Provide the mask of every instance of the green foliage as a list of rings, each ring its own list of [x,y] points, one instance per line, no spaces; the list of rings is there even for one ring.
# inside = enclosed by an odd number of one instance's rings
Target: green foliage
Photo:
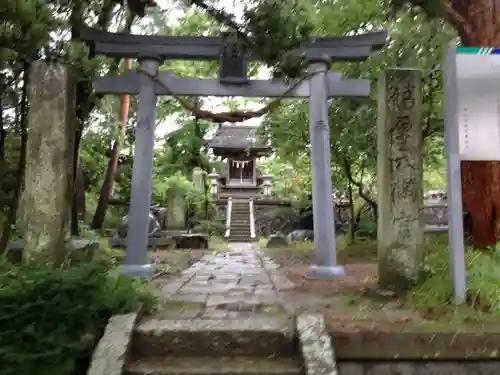
[[[162,148],[157,149],[157,156],[155,159],[155,168],[158,173],[168,176],[173,174],[178,171],[182,172],[187,175],[197,166],[205,170],[209,170],[211,165],[206,153],[207,135],[213,125],[205,121],[193,119],[182,120],[182,124],[179,129],[169,133],[165,137],[165,142]]]
[[[279,157],[273,157],[259,164],[259,169],[263,172],[268,173],[272,175],[272,189],[273,194],[277,199],[285,201],[291,201],[294,205],[300,205],[307,198],[311,191],[310,159],[307,158],[296,160],[292,164],[285,161]]]
[[[200,220],[199,223],[192,228],[192,231],[196,233],[205,233],[211,236],[217,236],[222,237],[225,233],[226,228],[225,227],[225,223],[220,219],[216,218],[212,220]]]
[[[318,3],[319,11],[314,15],[315,35],[324,36],[358,34],[383,29],[390,31],[386,46],[364,62],[340,62],[333,65],[332,70],[341,72],[345,77],[370,79],[372,83],[372,95],[368,98],[340,98],[329,102],[329,131],[330,135],[332,183],[336,192],[348,194],[351,187],[355,199],[362,194],[372,201],[376,201],[377,125],[377,80],[386,69],[394,67],[422,68],[424,78],[423,89],[423,127],[430,134],[425,139],[425,183],[427,189],[443,187],[444,169],[442,125],[443,112],[442,81],[437,73],[443,58],[444,48],[456,40],[456,32],[439,18],[431,20],[421,11],[404,7],[392,14],[387,13],[387,4],[382,0],[328,0]],[[277,152],[281,163],[293,165],[294,169],[310,179],[309,155],[310,151],[308,104],[304,101],[290,101],[266,117],[260,131]],[[296,168],[301,160],[306,168]]]
[[[144,284],[130,278],[120,277],[101,264],[86,264],[64,269],[56,269],[43,266],[27,265],[17,268],[1,263],[0,268],[0,366],[0,375],[72,375],[75,357],[82,351],[82,337],[89,334],[97,338],[111,315],[135,311],[142,303],[145,308],[151,308],[154,303],[154,297]]]
[[[287,1],[275,0],[258,0],[249,4],[244,13],[245,31],[248,39],[247,47],[259,54],[269,66],[274,68],[276,74],[290,78],[296,78],[302,74],[304,66],[302,59],[287,56],[286,52],[310,40],[310,36],[314,29],[313,19],[314,11],[312,4],[306,0],[291,0]]]
[[[357,230],[356,233],[358,237],[363,237],[372,239],[377,237],[377,224],[376,220],[372,217],[368,216],[362,216],[359,221],[357,226]]]
[[[205,204],[208,203],[208,210],[211,206],[211,202],[208,197],[205,196],[205,191],[196,187],[193,182],[180,172],[166,178],[161,175],[153,175],[153,202],[163,204],[167,201],[167,195],[169,190],[175,190],[185,198],[189,212],[191,217],[199,217],[202,212],[204,212]]]
[[[467,274],[467,305],[480,312],[486,312],[500,316],[500,249],[492,249],[486,252],[479,252],[468,248],[465,252],[465,259]],[[425,259],[422,269],[421,281],[411,294],[411,301],[417,308],[437,314],[445,312],[454,306],[450,264],[450,255],[447,247],[442,246],[439,250],[428,255]]]

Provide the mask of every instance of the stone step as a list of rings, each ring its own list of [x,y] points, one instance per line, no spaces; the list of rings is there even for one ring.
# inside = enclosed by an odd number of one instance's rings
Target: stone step
[[[133,361],[125,367],[123,375],[300,375],[302,372],[302,367],[300,361],[292,358],[227,357],[219,357],[215,358],[211,357],[151,357],[141,360]]]
[[[132,354],[138,357],[147,356],[162,356],[166,355],[184,357],[195,356],[201,353],[207,356],[245,356],[249,357],[260,356],[272,356],[291,357],[294,353],[293,330],[293,321],[287,316],[278,316],[272,317],[266,316],[249,319],[223,320],[164,320],[150,318],[142,322],[136,327],[132,343]]]

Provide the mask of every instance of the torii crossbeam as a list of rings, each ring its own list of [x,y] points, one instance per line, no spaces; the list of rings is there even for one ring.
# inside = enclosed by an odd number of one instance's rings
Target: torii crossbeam
[[[156,101],[158,95],[201,96],[280,97],[309,98],[309,126],[311,150],[314,228],[316,259],[310,270],[310,277],[335,277],[344,275],[343,267],[337,265],[330,162],[330,148],[328,130],[328,98],[341,97],[364,97],[370,95],[370,81],[343,79],[339,73],[329,72],[332,61],[362,61],[384,45],[387,37],[387,31],[359,35],[318,38],[289,53],[302,56],[308,59],[311,77],[290,90],[292,83],[287,85],[277,80],[247,80],[246,61],[259,59],[258,55],[244,51],[233,53],[226,42],[226,37],[152,36],[111,33],[86,28],[80,31],[78,38],[89,46],[91,54],[112,57],[126,57],[139,59],[141,72],[130,72],[124,76],[110,76],[98,78],[94,86],[97,92],[105,94],[139,94],[131,196],[126,254],[122,272],[129,275],[146,277],[152,275],[152,266],[148,263],[147,253],[149,208],[151,202]],[[169,72],[158,72],[160,63],[169,60],[220,60],[219,80],[188,78],[173,78]]]

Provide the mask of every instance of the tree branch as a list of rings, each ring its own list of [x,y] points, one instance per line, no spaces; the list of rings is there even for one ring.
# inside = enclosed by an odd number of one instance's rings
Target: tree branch
[[[421,8],[427,15],[431,17],[435,17],[436,9],[438,9],[441,17],[447,22],[454,27],[462,38],[466,38],[471,36],[473,32],[472,28],[466,19],[461,13],[452,7],[451,3],[445,0],[410,0],[411,5]]]
[[[375,214],[377,213],[378,207],[377,203],[367,195],[365,193],[364,194],[362,181],[355,181],[352,175],[351,170],[348,159],[344,156],[341,157],[341,158],[343,162],[343,168],[345,172],[347,179],[348,177],[349,182],[356,186],[358,189],[358,193],[372,208]]]

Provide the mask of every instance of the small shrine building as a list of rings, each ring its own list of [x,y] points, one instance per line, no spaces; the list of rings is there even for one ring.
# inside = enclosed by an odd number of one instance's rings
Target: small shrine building
[[[256,162],[258,158],[268,156],[273,150],[261,140],[257,134],[257,127],[253,126],[235,125],[227,125],[221,124],[209,144],[215,156],[219,158],[226,164],[219,180],[222,187],[228,194],[231,189],[236,191],[249,190],[258,190],[263,181],[258,172]]]

